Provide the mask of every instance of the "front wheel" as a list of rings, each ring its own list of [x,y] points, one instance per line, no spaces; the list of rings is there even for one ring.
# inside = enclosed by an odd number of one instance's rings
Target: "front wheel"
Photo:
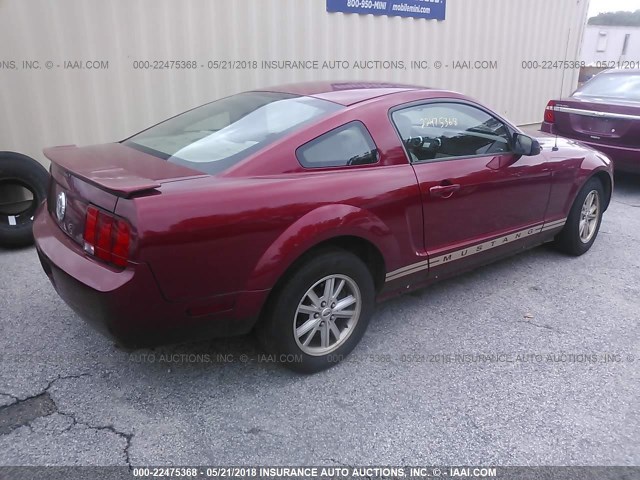
[[[350,353],[363,336],[373,311],[375,294],[373,280],[367,267],[357,256],[342,250],[330,250],[319,254],[304,262],[289,275],[283,285],[279,286],[266,310],[264,319],[258,327],[258,336],[265,349],[290,369],[306,373],[313,373],[329,368]]]
[[[596,238],[599,231],[603,213],[604,199],[604,192],[602,184],[597,178],[592,178],[587,182],[578,195],[572,207],[571,211],[564,228],[556,238],[556,244],[558,248],[566,253],[577,256],[584,254],[590,249]]]

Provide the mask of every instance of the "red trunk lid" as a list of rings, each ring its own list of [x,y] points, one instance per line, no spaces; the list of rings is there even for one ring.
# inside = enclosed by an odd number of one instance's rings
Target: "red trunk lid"
[[[640,147],[640,105],[636,102],[628,102],[616,99],[603,99],[592,97],[572,97],[557,101],[555,108],[555,125],[558,133],[580,140],[601,142],[607,144],[625,147]]]
[[[194,177],[205,176],[201,173],[169,162],[118,143],[84,147],[64,146],[44,149],[45,156],[52,162],[51,169],[52,180],[48,194],[48,210],[60,227],[79,244],[83,243],[83,234],[87,205],[93,204],[109,212],[114,212],[118,199],[151,193],[165,182]]]

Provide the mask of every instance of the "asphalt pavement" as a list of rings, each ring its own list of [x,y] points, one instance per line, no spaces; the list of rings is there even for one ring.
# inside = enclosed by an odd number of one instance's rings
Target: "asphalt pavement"
[[[548,465],[640,465],[640,177],[618,177],[614,197],[591,252],[573,259],[544,246],[379,306],[364,338],[349,360],[327,371],[309,377],[291,373],[263,356],[252,337],[200,342],[152,350],[122,351],[89,327],[60,300],[41,269],[34,248],[0,251],[0,465]]]

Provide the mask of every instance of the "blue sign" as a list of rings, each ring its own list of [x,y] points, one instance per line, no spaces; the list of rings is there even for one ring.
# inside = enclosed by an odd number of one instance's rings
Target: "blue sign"
[[[380,15],[410,17],[445,20],[446,0],[327,0],[327,11],[332,12],[337,12]]]

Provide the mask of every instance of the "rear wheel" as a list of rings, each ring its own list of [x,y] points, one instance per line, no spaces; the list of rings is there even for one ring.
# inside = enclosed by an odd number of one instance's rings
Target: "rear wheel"
[[[38,206],[45,200],[48,177],[48,172],[39,162],[20,154],[10,153],[12,154],[0,154],[0,245],[12,247],[29,245],[33,242],[32,225],[35,212]]]
[[[587,182],[578,195],[572,207],[571,211],[564,228],[556,238],[556,244],[560,250],[572,255],[578,256],[584,254],[590,249],[598,234],[602,218],[604,202],[604,190],[601,182],[596,178],[592,178]]]
[[[330,367],[350,353],[363,336],[374,308],[374,283],[368,268],[357,256],[342,250],[329,250],[314,256],[295,269],[278,289],[267,308],[263,322],[258,327],[258,336],[265,349],[290,369],[306,373],[314,373]]]

